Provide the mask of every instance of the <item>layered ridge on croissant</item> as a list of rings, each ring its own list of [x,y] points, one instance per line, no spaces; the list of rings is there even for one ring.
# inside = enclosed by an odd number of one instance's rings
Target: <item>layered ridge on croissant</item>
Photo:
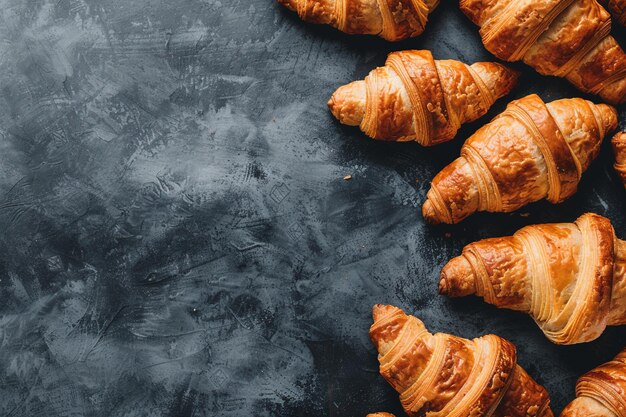
[[[614,152],[615,157],[615,161],[614,168],[619,175],[625,187],[626,187],[626,132],[618,132],[612,139],[612,144]]]
[[[489,335],[471,340],[440,333],[431,335],[420,320],[393,306],[376,305],[373,310],[374,323],[370,329],[370,336],[379,353],[380,373],[400,394],[401,403],[409,416],[448,417],[472,416],[477,417],[503,416],[518,417],[552,416],[547,392],[528,375],[516,362],[516,349],[513,344],[495,335]]]
[[[505,111],[470,137],[462,147],[461,156],[445,168],[435,177],[422,209],[425,219],[431,223],[458,223],[476,211],[511,212],[531,203],[545,198],[552,203],[562,202],[575,193],[582,174],[599,153],[601,143],[605,135],[617,127],[617,113],[613,107],[602,104],[597,105],[583,99],[564,99],[545,104],[537,95],[531,95],[511,103]]]
[[[584,375],[577,381],[576,390],[577,398],[564,409],[560,417],[626,417],[626,348],[611,361],[596,368]]]
[[[512,236],[482,240],[466,246],[460,256],[453,259],[443,268],[441,275],[440,293],[455,297],[473,294],[483,297],[485,301],[498,307],[521,311],[530,314],[551,341],[558,344],[574,344],[592,341],[601,335],[607,325],[626,325],[626,243],[616,237],[610,221],[602,216],[588,213],[577,219],[575,223],[533,225],[521,229]]]
[[[460,0],[461,9],[474,23],[481,27],[480,32],[485,47],[500,59],[511,62],[522,60],[542,74],[564,77],[581,91],[598,95],[613,105],[626,101],[626,54],[611,34],[611,19],[609,13],[595,0]]]
[[[334,93],[328,104],[333,114],[341,123],[360,127],[363,132],[371,138],[390,141],[407,141],[414,140],[425,146],[433,145],[453,139],[462,124],[475,120],[487,113],[496,100],[509,93],[516,84],[518,76],[517,72],[497,63],[481,62],[469,66],[461,62],[452,60],[435,60],[430,51],[411,50],[391,53],[388,57],[385,66],[374,69],[364,80],[356,81],[341,87]]]
[[[425,29],[429,15],[437,6],[440,0],[278,0],[279,3],[293,11],[297,12],[301,19],[308,22],[320,24],[327,24],[349,34],[362,34],[377,35],[389,41],[397,41],[420,35]]]

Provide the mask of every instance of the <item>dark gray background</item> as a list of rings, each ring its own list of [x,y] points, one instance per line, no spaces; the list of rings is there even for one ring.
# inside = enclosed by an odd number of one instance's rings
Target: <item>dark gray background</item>
[[[392,303],[417,314],[433,330],[473,337],[493,331],[517,343],[520,363],[550,390],[556,412],[572,399],[576,376],[613,356],[626,342],[626,329],[610,329],[596,343],[560,348],[549,343],[526,315],[494,309],[475,299],[451,300],[437,295],[437,279],[441,266],[472,240],[511,233],[523,225],[551,221],[571,221],[588,210],[611,217],[620,235],[626,236],[624,191],[611,167],[609,143],[582,181],[578,195],[558,207],[542,202],[515,214],[478,215],[455,227],[429,227],[418,212],[433,175],[458,155],[462,140],[506,105],[499,101],[489,116],[465,128],[455,142],[427,150],[415,144],[386,144],[365,140],[359,130],[338,125],[325,106],[334,89],[382,65],[389,50],[431,48],[437,57],[473,61],[490,58],[479,42],[477,30],[458,12],[455,1],[443,1],[422,37],[393,45],[377,38],[347,36],[328,28],[306,24],[270,0],[1,0],[0,9],[0,416],[361,416],[377,409],[399,412],[397,396],[377,373],[377,359],[367,335],[373,303]],[[512,98],[535,92],[547,100],[579,94],[562,80],[542,78],[523,66],[525,76]]]

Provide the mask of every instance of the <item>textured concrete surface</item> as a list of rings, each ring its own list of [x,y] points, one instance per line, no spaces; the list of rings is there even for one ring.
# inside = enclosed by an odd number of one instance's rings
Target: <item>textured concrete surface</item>
[[[625,194],[612,170],[609,146],[586,175],[575,198],[557,207],[543,202],[513,215],[479,215],[457,227],[428,227],[418,212],[433,175],[457,156],[462,140],[506,105],[500,101],[489,116],[463,130],[455,142],[428,150],[413,144],[383,144],[364,139],[358,130],[338,125],[326,109],[326,101],[336,87],[365,75],[395,49],[430,48],[438,58],[490,59],[471,24],[456,9],[455,1],[444,1],[421,38],[393,45],[378,39],[345,36],[331,29],[306,24],[270,0],[0,0],[0,365],[0,416],[360,416],[375,410],[399,411],[397,397],[377,373],[376,355],[368,339],[371,305],[378,302],[393,303],[419,315],[435,331],[447,331],[470,337],[493,331],[518,343],[520,362],[550,390],[557,411],[571,399],[576,376],[609,358],[626,344],[625,329],[610,329],[598,342],[576,347],[555,347],[545,340],[528,316],[496,310],[475,299],[451,301],[436,294],[439,268],[471,240],[510,233],[528,223],[572,220],[587,210],[610,216],[621,236],[626,236]],[[528,70],[514,97],[536,92],[547,100],[578,94],[562,80],[542,78]]]

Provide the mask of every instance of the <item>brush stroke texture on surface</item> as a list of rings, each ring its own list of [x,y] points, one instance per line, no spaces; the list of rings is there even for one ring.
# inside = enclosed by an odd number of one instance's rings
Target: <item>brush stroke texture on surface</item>
[[[557,411],[572,399],[575,377],[616,355],[626,342],[623,329],[612,329],[592,344],[563,348],[550,345],[526,316],[500,311],[474,300],[452,301],[436,294],[439,269],[467,243],[481,238],[508,234],[529,223],[572,220],[587,210],[610,217],[621,237],[626,237],[624,191],[611,167],[612,157],[608,145],[582,182],[578,195],[561,206],[538,204],[514,215],[479,215],[462,225],[447,228],[427,227],[418,212],[433,175],[457,156],[464,137],[505,107],[505,99],[480,121],[463,128],[457,140],[432,150],[413,144],[374,143],[352,128],[339,126],[325,106],[335,88],[364,76],[394,49],[431,48],[438,59],[491,60],[471,23],[460,14],[454,1],[443,2],[422,37],[395,45],[373,38],[345,36],[329,28],[308,25],[270,0],[0,0],[0,345],[0,416],[361,416],[376,410],[400,411],[396,396],[377,373],[376,354],[367,337],[373,303],[393,303],[421,317],[431,329],[473,337],[494,331],[518,344],[520,364],[550,390]],[[563,81],[539,77],[527,69],[514,98],[535,92],[547,100],[578,94]]]

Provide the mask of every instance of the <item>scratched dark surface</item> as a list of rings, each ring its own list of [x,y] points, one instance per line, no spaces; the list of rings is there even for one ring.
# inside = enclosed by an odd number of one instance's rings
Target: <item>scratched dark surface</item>
[[[472,337],[492,331],[517,343],[521,365],[549,389],[557,413],[572,397],[576,376],[611,357],[626,344],[626,329],[610,329],[596,342],[576,347],[551,346],[527,316],[494,309],[475,299],[449,300],[436,294],[440,267],[471,240],[510,233],[529,223],[572,220],[589,210],[611,217],[620,235],[626,237],[625,194],[612,170],[609,146],[586,174],[575,197],[558,207],[542,202],[513,215],[478,215],[456,227],[427,227],[418,212],[432,176],[457,156],[462,140],[506,105],[500,101],[486,118],[465,128],[455,142],[427,150],[415,144],[386,144],[365,140],[358,130],[339,125],[327,111],[326,102],[333,90],[382,64],[388,51],[411,48],[431,48],[437,57],[471,61],[491,59],[479,42],[477,31],[459,12],[454,1],[443,2],[422,38],[394,44],[366,37],[351,37],[327,28],[306,24],[270,0],[0,0],[0,412],[1,416],[362,416],[374,410],[400,412],[397,397],[377,373],[376,354],[367,337],[372,304],[393,303],[421,317],[431,329]],[[563,81],[539,77],[524,66],[525,75],[513,98],[536,92],[546,100],[579,95]]]

